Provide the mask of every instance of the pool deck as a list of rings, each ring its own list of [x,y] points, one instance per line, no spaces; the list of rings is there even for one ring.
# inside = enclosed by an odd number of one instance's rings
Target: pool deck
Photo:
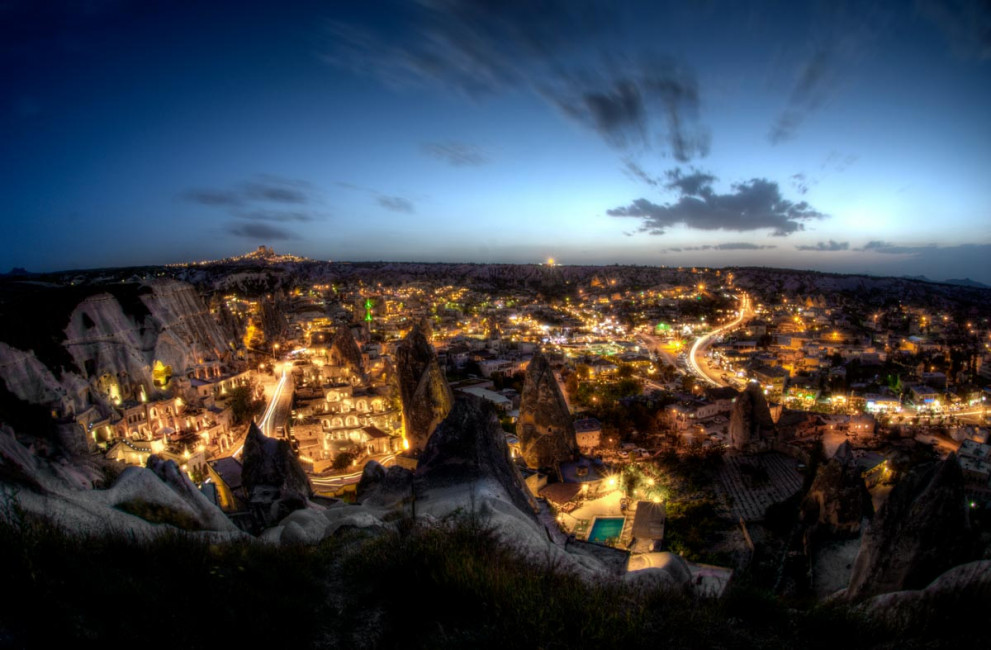
[[[631,540],[633,516],[633,511],[628,508],[625,512],[621,508],[620,503],[623,496],[621,490],[615,490],[599,498],[587,501],[570,513],[562,515],[559,519],[565,531],[586,542],[596,518],[625,518],[624,524],[619,541],[619,546],[624,549]]]

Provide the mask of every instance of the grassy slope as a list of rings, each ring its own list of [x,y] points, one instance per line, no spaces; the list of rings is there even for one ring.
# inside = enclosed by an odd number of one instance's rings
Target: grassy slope
[[[696,647],[830,648],[956,646],[966,642],[968,627],[938,619],[925,629],[890,631],[866,624],[845,608],[821,607],[807,611],[789,610],[768,594],[750,589],[742,579],[723,601],[701,601],[682,596],[636,592],[617,583],[587,584],[546,564],[526,562],[498,543],[491,530],[465,519],[442,529],[427,530],[402,523],[401,532],[371,537],[352,531],[314,547],[275,547],[258,543],[212,545],[169,534],[150,544],[138,544],[126,537],[78,539],[40,521],[0,525],[0,646],[31,647],[72,640],[186,647],[384,647],[443,648],[482,647],[569,648],[584,647],[663,648]]]

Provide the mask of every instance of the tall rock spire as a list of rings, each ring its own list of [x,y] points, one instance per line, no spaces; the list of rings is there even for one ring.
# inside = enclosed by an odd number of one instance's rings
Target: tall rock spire
[[[429,437],[451,409],[453,402],[452,392],[438,363],[436,353],[419,326],[415,326],[396,348],[396,369],[402,406],[406,438],[411,450],[423,450]]]
[[[560,463],[573,460],[577,457],[578,449],[573,422],[566,402],[547,359],[538,351],[529,363],[526,372],[517,427],[523,457],[529,467],[536,468],[557,468]]]

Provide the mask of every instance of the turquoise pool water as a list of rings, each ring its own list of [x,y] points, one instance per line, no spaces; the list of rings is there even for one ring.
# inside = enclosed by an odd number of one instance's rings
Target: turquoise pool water
[[[588,538],[590,542],[604,543],[608,539],[619,537],[622,531],[625,519],[621,517],[619,518],[596,518],[594,522]]]

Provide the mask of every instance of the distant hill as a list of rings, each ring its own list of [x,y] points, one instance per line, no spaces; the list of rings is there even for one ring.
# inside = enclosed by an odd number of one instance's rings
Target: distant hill
[[[966,278],[962,279],[947,279],[942,282],[946,284],[975,288],[991,288],[991,285],[989,285]]]

